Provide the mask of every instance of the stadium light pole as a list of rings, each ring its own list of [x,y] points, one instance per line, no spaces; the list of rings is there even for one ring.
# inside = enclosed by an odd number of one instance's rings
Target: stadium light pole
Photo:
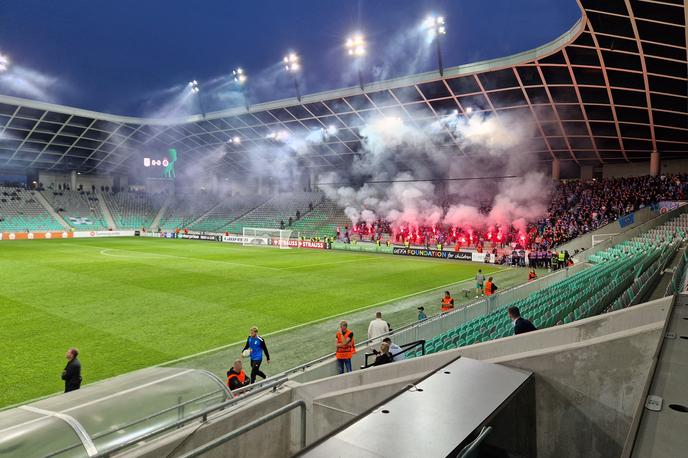
[[[291,52],[283,58],[284,66],[285,70],[292,75],[293,80],[297,98],[298,101],[301,102],[301,98],[299,86],[297,76],[297,74],[301,67],[299,61],[299,57],[295,52]]]
[[[441,48],[440,37],[446,34],[446,22],[444,18],[445,17],[432,15],[427,17],[423,23],[423,25],[429,35],[430,39],[435,41],[438,61],[439,72],[442,77],[444,76],[444,72]]]
[[[352,57],[356,66],[361,90],[364,90],[364,85],[361,66],[363,58],[365,55],[367,50],[364,36],[360,33],[355,33],[345,41],[345,45],[348,55]]]
[[[189,89],[190,87],[191,92],[197,96],[200,110],[203,117],[205,117],[205,114],[203,106],[202,99],[200,93],[200,87],[197,81],[198,80],[193,80],[188,83]]]
[[[249,111],[249,104],[246,89],[245,83],[247,79],[247,75],[242,68],[238,67],[232,71],[234,82],[239,85],[244,99],[246,110]]]
[[[10,66],[10,61],[8,57],[6,55],[0,54],[0,73],[4,72],[8,70]]]

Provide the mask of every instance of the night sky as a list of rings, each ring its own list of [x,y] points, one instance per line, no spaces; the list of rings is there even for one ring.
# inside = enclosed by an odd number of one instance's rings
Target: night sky
[[[246,87],[252,102],[280,99],[294,96],[292,84],[279,62],[290,48],[300,53],[303,69],[299,77],[303,94],[357,85],[357,76],[342,46],[347,36],[358,29],[365,34],[369,51],[362,65],[365,81],[391,78],[436,69],[435,51],[417,30],[424,17],[433,12],[446,18],[448,30],[441,43],[446,67],[504,56],[540,46],[560,36],[581,16],[576,0],[442,0],[424,1],[388,0],[274,0],[252,1],[206,0],[197,2],[173,0],[61,1],[31,0],[0,0],[0,52],[10,57],[13,67],[0,76],[0,93],[118,114],[160,116],[176,103],[189,80],[198,79],[207,112],[243,104],[229,76],[233,68],[240,66],[250,75]]]

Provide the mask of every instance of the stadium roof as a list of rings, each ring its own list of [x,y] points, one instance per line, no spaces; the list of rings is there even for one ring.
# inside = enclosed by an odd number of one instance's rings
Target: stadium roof
[[[456,111],[463,117],[469,108],[475,113],[511,114],[533,121],[538,128],[530,150],[514,153],[535,154],[543,161],[555,159],[586,165],[648,160],[652,151],[659,151],[664,159],[688,156],[688,93],[687,32],[688,8],[683,0],[579,0],[583,17],[558,39],[539,48],[504,58],[445,69],[443,79],[436,71],[367,85],[365,89],[351,88],[303,96],[302,100],[289,99],[233,109],[171,121],[118,116],[0,95],[0,170],[74,170],[105,173],[125,171],[132,156],[153,149],[174,147],[187,156],[224,147],[223,161],[229,171],[240,172],[247,168],[247,151],[253,147],[269,143],[268,134],[284,130],[298,135],[335,125],[337,133],[302,158],[306,166],[325,169],[342,165],[361,148],[359,129],[371,115],[396,116],[415,124]],[[449,130],[438,146],[460,149]],[[238,135],[240,144],[229,141]]]

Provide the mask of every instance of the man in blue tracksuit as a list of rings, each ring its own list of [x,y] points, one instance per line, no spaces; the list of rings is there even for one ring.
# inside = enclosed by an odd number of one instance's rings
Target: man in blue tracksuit
[[[264,352],[268,365],[270,361],[269,353],[267,347],[263,338],[258,335],[258,330],[255,326],[250,329],[250,334],[247,339],[246,344],[242,352],[250,348],[251,374],[250,373],[251,383],[255,383],[256,376],[260,376],[265,380],[266,376],[260,369]]]

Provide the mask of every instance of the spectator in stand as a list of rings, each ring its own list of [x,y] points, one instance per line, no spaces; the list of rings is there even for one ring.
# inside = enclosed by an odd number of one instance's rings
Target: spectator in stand
[[[70,348],[66,353],[67,364],[62,373],[61,378],[65,383],[65,393],[67,392],[74,391],[79,389],[82,381],[81,372],[81,364],[77,357],[79,353],[77,348]]]
[[[405,355],[400,346],[392,342],[391,338],[385,337],[381,342],[389,344],[389,349],[394,361],[400,361],[405,359]]]
[[[250,334],[248,337],[243,351],[250,350],[251,379],[251,383],[255,383],[256,377],[259,376],[265,380],[266,376],[260,369],[264,352],[268,365],[270,362],[270,358],[268,350],[264,340],[261,336],[258,335],[258,328],[254,326],[250,330]]]
[[[520,312],[519,308],[515,306],[508,307],[508,317],[512,320],[514,328],[514,334],[516,335],[537,330],[537,328],[528,320],[520,316]]]
[[[378,342],[378,338],[388,334],[390,330],[389,325],[386,321],[382,320],[382,313],[378,311],[375,315],[375,319],[374,319],[369,323],[368,334],[368,338],[370,341],[369,345],[374,345]]]
[[[343,320],[340,323],[340,328],[336,334],[336,356],[338,368],[340,374],[350,372],[352,372],[351,359],[356,351],[355,346],[354,336],[352,331],[348,329],[348,325],[347,321]]]
[[[245,386],[247,386],[251,383],[248,377],[245,373],[242,366],[242,361],[239,359],[234,361],[233,367],[227,372],[227,385],[230,390],[236,390]]]
[[[380,352],[374,351],[377,355],[373,364],[373,366],[377,366],[393,362],[393,357],[390,351],[390,347],[387,342],[383,342],[380,347]]]

